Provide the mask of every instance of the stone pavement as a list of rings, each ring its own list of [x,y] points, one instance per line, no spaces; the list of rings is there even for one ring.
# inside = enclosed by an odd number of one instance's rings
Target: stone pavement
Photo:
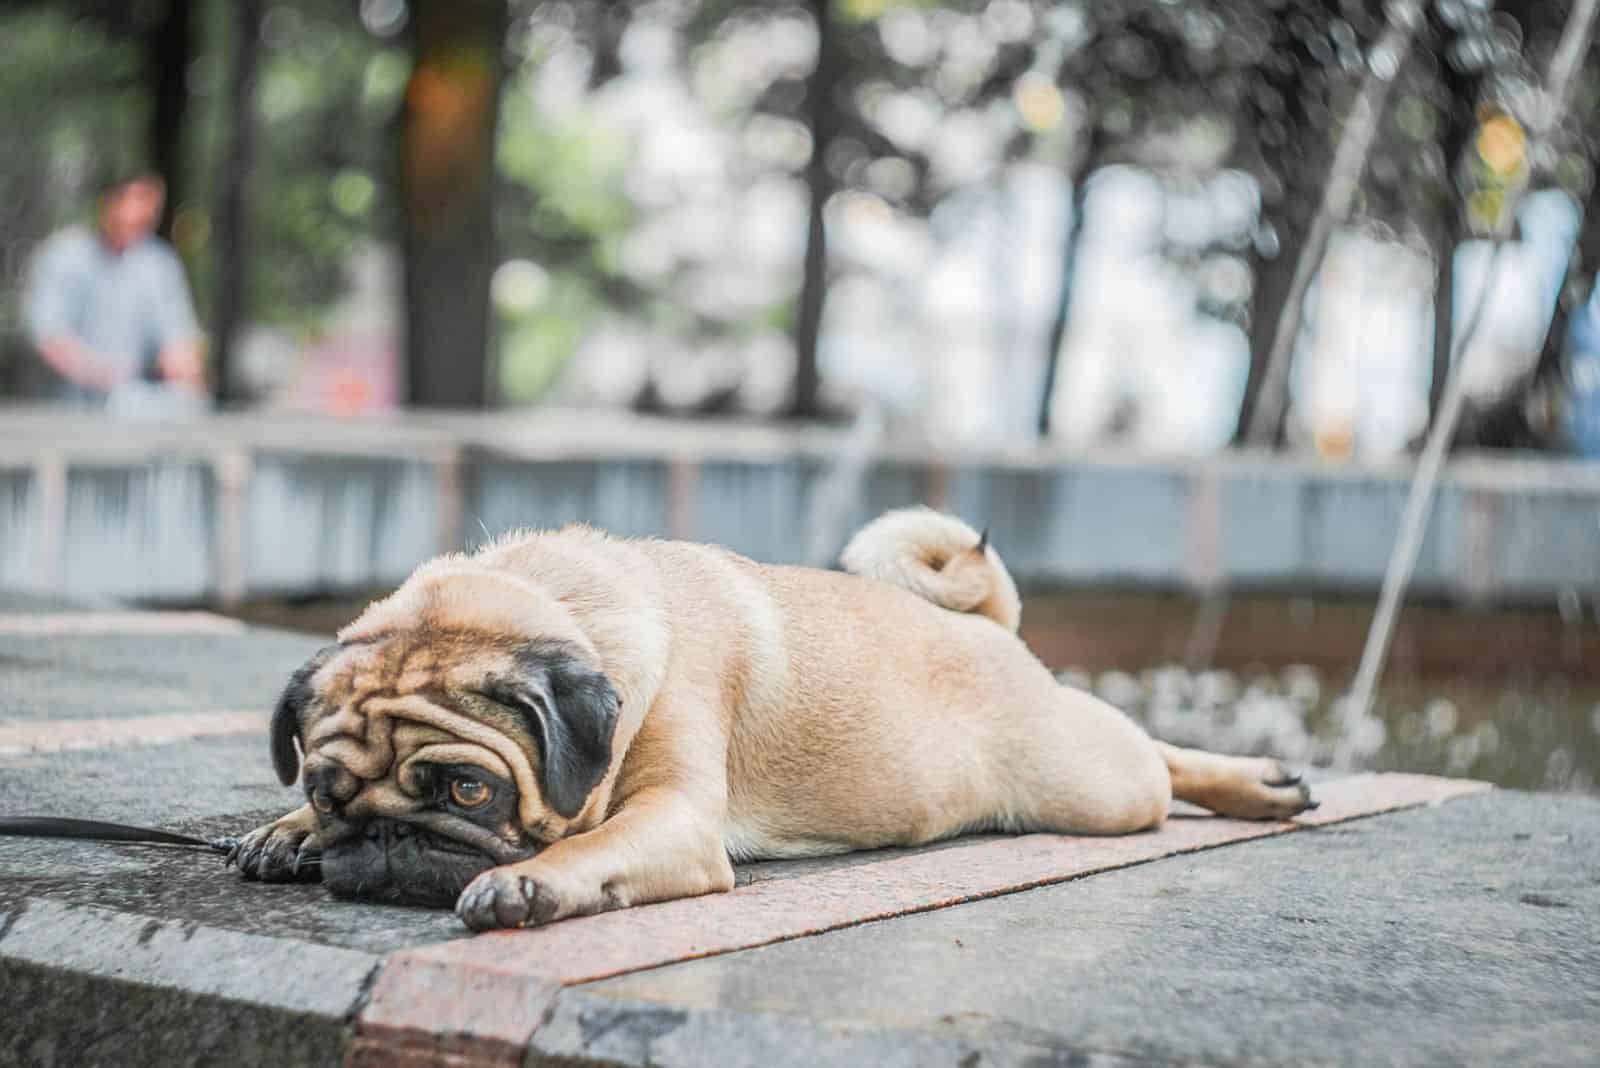
[[[1600,1040],[1600,801],[1483,790],[1481,784],[1410,776],[1362,776],[1318,783],[1323,806],[1297,829],[1178,814],[1160,833],[1112,839],[980,836],[931,848],[746,866],[733,893],[565,922],[543,930],[469,937],[451,913],[335,901],[319,887],[246,884],[206,854],[155,848],[0,838],[0,1065],[691,1065],[1587,1064]],[[191,613],[141,613],[0,595],[0,814],[84,815],[205,834],[241,831],[294,805],[298,794],[277,784],[266,753],[265,718],[283,678],[321,641]]]

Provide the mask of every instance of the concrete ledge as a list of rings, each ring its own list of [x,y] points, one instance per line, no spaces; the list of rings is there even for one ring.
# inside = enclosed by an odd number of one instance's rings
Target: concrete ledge
[[[1049,885],[1152,860],[1448,800],[1490,788],[1481,782],[1402,775],[1365,775],[1323,784],[1317,789],[1323,805],[1303,823],[1260,824],[1209,817],[1176,817],[1157,833],[1115,838],[1088,838],[1035,834],[913,852],[886,860],[867,859],[818,872],[750,883],[725,894],[667,902],[574,919],[537,930],[493,933],[399,952],[388,958],[356,1023],[362,1064],[379,1062],[391,1053],[428,1051],[477,1058],[472,1064],[499,1065],[544,1029],[541,1022],[559,987],[740,950]],[[580,1013],[577,1026],[586,1034],[603,1025]],[[769,1029],[746,1021],[759,1048]],[[636,1034],[636,1022],[618,1034]]]
[[[813,944],[887,923],[923,923],[969,901],[1004,909],[1086,875],[1091,883],[1160,858],[1243,856],[1220,846],[1265,839],[1315,842],[1320,834],[1371,825],[1363,852],[1382,863],[1385,821],[1359,822],[1362,817],[1483,793],[1483,783],[1373,774],[1319,784],[1323,804],[1306,827],[1176,815],[1161,833],[1105,840],[1036,835],[951,843],[879,859],[870,853],[783,866],[728,893],[567,921],[539,931],[499,933],[404,949],[372,953],[323,944],[306,923],[332,907],[434,920],[434,912],[315,903],[321,889],[305,887],[284,922],[286,937],[271,937],[34,897],[0,916],[0,994],[31,1023],[0,1038],[0,1064],[333,1064],[487,1068],[512,1065],[687,1065],[735,1060],[750,1064],[1084,1064],[1111,1068],[1176,1062],[1087,1041],[1063,1049],[1059,1035],[1043,1042],[1020,1032],[927,1034],[911,1029],[722,1009],[705,1003],[721,986],[668,983],[683,1002],[642,1001],[615,982],[588,985],[601,975],[649,977],[657,970],[709,967],[708,952],[728,961]],[[1572,904],[1567,895],[1522,893],[1524,905],[1548,912]],[[1159,865],[1173,885],[1192,879],[1170,858]],[[1311,844],[1301,851],[1311,865],[1330,848]],[[292,888],[251,888],[265,902]],[[969,981],[989,982],[981,968]]]
[[[628,975],[567,991],[533,1039],[534,1063],[631,1066],[739,1060],[746,1047],[699,1045],[703,1035],[750,1044],[777,1063],[828,1063],[842,1036],[864,1039],[869,1064],[903,1044],[919,1046],[927,1064],[1080,1064],[1098,1056],[1135,1064],[1423,1066],[1589,1066],[1600,1041],[1591,977],[1600,973],[1600,890],[1592,861],[1600,847],[1600,800],[1494,791],[1451,802],[1129,867],[1067,883]]]
[[[521,1064],[983,1064],[1370,1063],[1588,1064],[1600,1041],[1590,982],[1600,971],[1600,804],[1591,799],[1484,791],[1484,784],[1419,776],[1371,775],[1317,782],[1322,807],[1293,824],[1249,824],[1178,812],[1160,832],[1105,840],[1044,835],[974,837],[922,848],[740,866],[735,891],[472,939],[450,912],[341,901],[317,886],[245,883],[205,853],[68,841],[0,840],[0,1065],[385,1065],[475,1068]],[[0,634],[0,656],[21,669],[0,697],[5,735],[21,753],[0,753],[0,811],[113,818],[205,836],[240,832],[304,801],[270,772],[262,715],[215,710],[269,706],[288,671],[321,642],[252,629],[240,634],[77,632],[45,638]],[[0,610],[71,613],[71,605],[0,597]]]
[[[0,1003],[5,1004],[6,1025],[0,1032],[0,1063],[36,1066],[105,1064],[166,1066],[189,1064],[337,1064],[350,1018],[378,961],[366,953],[171,922],[126,913],[67,905],[35,898],[0,918]]]

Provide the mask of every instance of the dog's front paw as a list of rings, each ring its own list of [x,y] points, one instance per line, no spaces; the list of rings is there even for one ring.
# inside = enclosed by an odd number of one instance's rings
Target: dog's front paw
[[[479,931],[537,926],[582,911],[547,878],[521,865],[512,864],[492,869],[479,875],[463,890],[456,904],[456,913],[471,929]]]
[[[316,837],[314,819],[306,819],[298,810],[274,822],[255,829],[239,839],[226,859],[227,864],[237,865],[244,879],[268,882],[317,881],[321,879],[320,862],[320,846]]]

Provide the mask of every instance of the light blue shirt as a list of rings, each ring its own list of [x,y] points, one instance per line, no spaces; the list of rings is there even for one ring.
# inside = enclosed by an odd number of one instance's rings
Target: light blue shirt
[[[69,334],[86,344],[99,359],[119,365],[136,377],[153,368],[158,354],[167,345],[196,338],[199,331],[181,261],[170,245],[153,235],[117,254],[109,249],[93,229],[77,225],[50,237],[37,253],[24,301],[24,318],[29,335],[35,343]],[[64,380],[58,394],[67,399],[90,400],[98,397]]]

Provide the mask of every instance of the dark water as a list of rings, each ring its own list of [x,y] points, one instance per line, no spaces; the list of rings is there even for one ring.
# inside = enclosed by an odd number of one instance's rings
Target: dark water
[[[1094,691],[1124,709],[1157,736],[1176,743],[1249,755],[1271,755],[1297,764],[1472,777],[1512,788],[1600,793],[1600,685],[1591,680],[1576,683],[1562,675],[1442,679],[1405,678],[1384,685],[1371,718],[1355,716],[1340,696],[1344,679],[1331,686],[1324,671],[1301,665],[1249,673],[1218,671],[1191,672],[1177,666],[1129,672],[1062,672],[1064,682]]]

